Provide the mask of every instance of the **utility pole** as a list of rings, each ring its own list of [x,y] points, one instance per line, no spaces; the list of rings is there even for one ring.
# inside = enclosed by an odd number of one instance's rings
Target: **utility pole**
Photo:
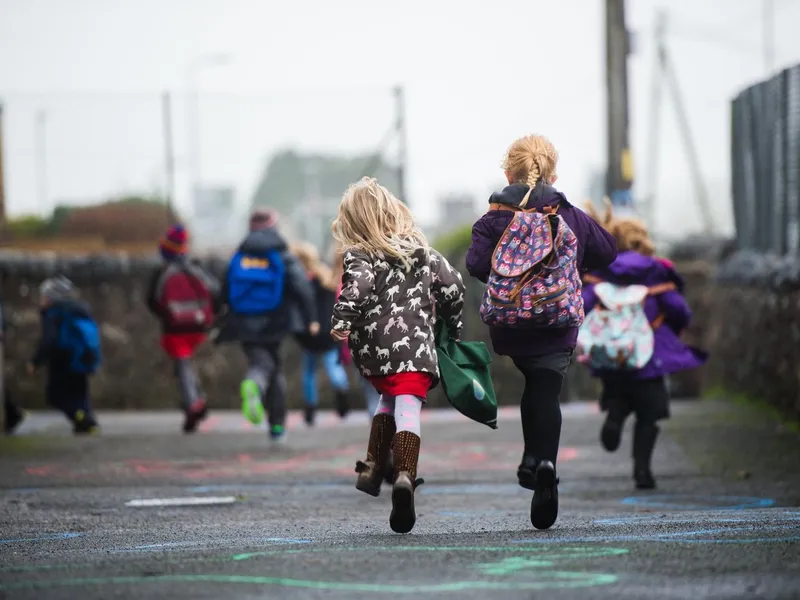
[[[679,132],[683,140],[691,176],[695,187],[696,197],[702,220],[705,234],[714,234],[713,217],[704,180],[701,171],[699,159],[688,118],[688,115],[678,83],[676,74],[665,42],[662,41],[662,45],[659,53],[662,70],[672,96],[672,100],[678,122]]]
[[[164,141],[165,161],[165,185],[167,221],[171,221],[174,207],[175,189],[175,171],[172,126],[172,109],[171,96],[170,92],[165,91],[162,96],[162,124]]]
[[[765,73],[765,77],[769,77],[774,67],[774,0],[762,0],[763,6],[763,34]]]
[[[632,208],[631,190],[633,177],[633,168],[629,142],[629,123],[627,69],[627,59],[629,52],[629,38],[625,23],[625,9],[624,0],[606,0],[606,62],[608,166],[606,181],[606,193],[616,207]]]
[[[394,92],[396,103],[396,131],[398,142],[397,171],[398,185],[398,191],[400,200],[407,204],[408,200],[406,192],[405,178],[406,174],[407,147],[404,88],[399,85],[395,87]]]
[[[3,145],[4,138],[3,133],[3,122],[4,116],[2,103],[0,103],[0,240],[5,239],[6,229],[6,219],[5,196],[4,162]]]
[[[47,186],[47,175],[46,124],[47,120],[45,110],[39,109],[36,114],[35,127],[35,140],[36,174],[39,209],[46,212],[49,204]]]
[[[656,211],[656,205],[658,193],[658,175],[660,140],[660,124],[662,97],[663,75],[662,65],[666,51],[665,37],[666,35],[667,15],[664,10],[659,10],[656,16],[655,38],[656,42],[656,53],[651,92],[650,118],[648,140],[647,170],[648,194],[644,203],[643,218],[650,231],[655,233]]]

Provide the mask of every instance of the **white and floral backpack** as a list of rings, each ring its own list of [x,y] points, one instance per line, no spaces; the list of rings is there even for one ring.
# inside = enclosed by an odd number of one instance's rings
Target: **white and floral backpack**
[[[644,311],[644,303],[647,297],[675,289],[674,284],[664,284],[652,287],[640,285],[619,286],[603,281],[596,283],[594,290],[598,300],[597,306],[587,315],[578,335],[577,345],[578,361],[595,369],[612,370],[635,369],[643,368],[651,359],[654,349],[654,332],[663,322],[663,315],[659,315],[651,324]]]

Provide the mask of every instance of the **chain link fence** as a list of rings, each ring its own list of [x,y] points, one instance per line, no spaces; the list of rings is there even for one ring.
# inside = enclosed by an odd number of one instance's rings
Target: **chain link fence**
[[[732,189],[737,237],[740,248],[780,255],[800,255],[800,65],[796,65],[765,81],[747,88],[734,99],[732,105]]]

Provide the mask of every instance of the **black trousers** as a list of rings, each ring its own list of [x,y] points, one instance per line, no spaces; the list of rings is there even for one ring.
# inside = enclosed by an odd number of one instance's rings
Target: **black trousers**
[[[520,406],[526,456],[539,460],[548,460],[556,464],[560,440],[562,418],[559,399],[566,374],[572,355],[572,351],[567,351],[538,356],[513,358],[513,362],[526,379]]]

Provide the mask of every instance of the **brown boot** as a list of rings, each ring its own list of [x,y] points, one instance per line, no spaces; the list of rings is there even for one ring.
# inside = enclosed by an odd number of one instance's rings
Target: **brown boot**
[[[392,492],[392,511],[390,517],[390,526],[393,531],[399,533],[408,533],[413,529],[416,519],[414,500],[414,492],[416,488],[423,481],[416,478],[420,447],[420,437],[408,431],[402,431],[395,434],[392,443],[392,451],[394,466],[394,482]]]
[[[357,461],[355,470],[358,475],[356,489],[375,497],[379,496],[382,481],[390,467],[390,453],[392,440],[396,430],[396,424],[393,416],[388,414],[378,414],[373,417],[368,445],[366,461]]]

